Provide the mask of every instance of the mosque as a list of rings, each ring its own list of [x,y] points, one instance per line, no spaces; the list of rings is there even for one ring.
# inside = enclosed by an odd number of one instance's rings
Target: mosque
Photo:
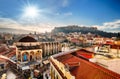
[[[29,35],[27,36],[26,36],[22,38],[21,38],[15,43],[14,44],[16,47],[16,59],[18,68],[23,69],[21,70],[32,69],[30,68],[34,69],[35,66],[41,66],[43,62],[43,59],[50,56],[51,55],[56,54],[61,51],[61,44],[58,42],[38,42],[33,36]]]

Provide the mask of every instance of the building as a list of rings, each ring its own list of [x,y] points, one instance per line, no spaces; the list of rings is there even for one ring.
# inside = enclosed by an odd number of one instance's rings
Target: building
[[[92,55],[92,52],[88,52],[88,51],[81,49],[83,50],[73,50],[68,52],[64,52],[57,55],[51,56],[50,59],[50,67],[51,75],[51,79],[120,79],[120,74],[118,74],[103,67],[98,65],[95,63],[93,63],[83,58],[85,58],[89,59],[93,57],[89,57]],[[84,56],[83,54],[84,51]]]
[[[7,60],[0,58],[0,72],[4,71],[5,69],[6,71],[7,61]],[[1,76],[1,72],[0,74]]]
[[[1,56],[2,54],[6,54],[4,53],[8,51],[8,47],[4,44],[0,44],[0,52]]]
[[[42,48],[41,50],[39,42],[36,42],[38,41],[33,38],[29,36],[27,36],[25,37],[20,39],[19,42],[16,43],[17,48],[16,53],[16,57],[18,62],[22,64],[23,63],[33,61],[38,61],[42,60]]]
[[[97,51],[95,52],[96,54],[93,59],[93,61],[94,59],[96,63],[101,66],[106,68],[119,74],[120,74],[120,67],[119,69],[120,61],[120,41],[106,41],[106,43],[102,45],[99,46],[99,47],[95,47],[95,50],[97,48]]]
[[[44,71],[40,68],[46,63],[43,62],[47,60],[44,60],[51,55],[58,53],[61,51],[61,44],[57,42],[39,42],[31,35],[27,35],[29,36],[26,36],[20,39],[15,43],[14,44],[16,47],[16,54],[17,64],[17,68],[21,70],[23,72],[27,72],[28,74],[28,70],[32,70],[31,69],[36,71],[37,70],[41,73]]]
[[[43,53],[43,57],[46,57],[51,55],[56,54],[60,52],[61,52],[61,48],[62,48],[61,44],[58,42],[40,42],[41,44],[40,45],[43,52],[42,55]]]
[[[0,79],[6,79],[6,75],[7,67],[7,60],[1,57],[1,54],[0,56]]]
[[[13,35],[11,34],[6,34],[5,33],[4,38],[6,42],[6,44],[8,44],[12,45],[13,43]]]
[[[120,55],[120,41],[106,41],[105,43],[99,46],[98,51],[99,52],[107,53],[112,54],[115,56],[117,56],[119,59]]]

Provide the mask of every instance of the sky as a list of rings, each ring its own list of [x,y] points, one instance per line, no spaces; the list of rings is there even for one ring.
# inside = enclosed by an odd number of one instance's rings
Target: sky
[[[98,27],[99,30],[101,30],[109,32],[120,32],[120,0],[0,0],[0,28],[7,28],[31,30],[32,31],[43,32],[50,31],[55,27],[63,26],[68,25],[78,25],[82,26],[84,25],[90,27]],[[29,7],[34,7],[36,10],[36,16],[31,15],[32,13],[33,12],[29,12],[26,8],[28,8]],[[26,16],[29,15],[30,13],[30,16]]]

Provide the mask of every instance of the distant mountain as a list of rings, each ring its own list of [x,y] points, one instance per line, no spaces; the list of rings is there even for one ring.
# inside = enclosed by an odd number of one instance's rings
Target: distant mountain
[[[69,26],[60,27],[56,27],[51,31],[54,33],[62,32],[66,33],[77,32],[82,32],[80,33],[85,34],[90,33],[98,35],[105,37],[117,37],[118,34],[116,33],[112,33],[108,32],[110,33],[99,30],[95,27],[84,27],[86,26],[81,27],[76,25],[71,25]]]
[[[3,33],[3,32],[6,33],[14,33],[21,34],[28,33],[26,34],[33,32],[33,31],[24,30],[18,29],[6,28],[0,28],[0,32]]]

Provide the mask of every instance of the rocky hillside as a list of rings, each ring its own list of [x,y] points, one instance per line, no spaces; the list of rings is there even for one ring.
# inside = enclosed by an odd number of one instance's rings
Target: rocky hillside
[[[116,33],[112,33],[108,32],[110,33],[99,30],[95,27],[84,27],[86,26],[82,27],[74,25],[71,26],[57,27],[56,27],[51,31],[54,33],[62,32],[66,33],[75,32],[82,32],[80,33],[85,34],[90,33],[98,35],[105,37],[117,37],[118,34]]]

